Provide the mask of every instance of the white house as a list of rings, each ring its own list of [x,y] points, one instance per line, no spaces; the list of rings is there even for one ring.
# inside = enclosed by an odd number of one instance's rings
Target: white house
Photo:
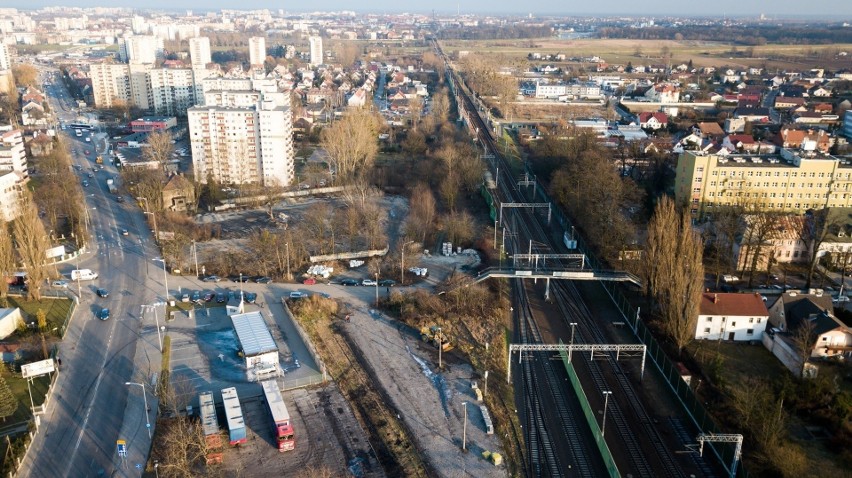
[[[761,295],[757,294],[723,293],[703,293],[701,299],[695,337],[696,339],[715,340],[745,341],[760,340],[768,322],[769,314]]]

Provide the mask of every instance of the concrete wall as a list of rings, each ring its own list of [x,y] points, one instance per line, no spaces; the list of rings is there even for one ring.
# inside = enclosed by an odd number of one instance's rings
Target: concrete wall
[[[778,334],[773,334],[765,333],[762,338],[762,342],[765,347],[782,362],[782,364],[792,372],[797,377],[802,377],[802,363],[800,358],[794,348],[783,340]],[[805,364],[805,374],[806,378],[812,378],[817,376],[818,369],[815,365],[809,364]]]

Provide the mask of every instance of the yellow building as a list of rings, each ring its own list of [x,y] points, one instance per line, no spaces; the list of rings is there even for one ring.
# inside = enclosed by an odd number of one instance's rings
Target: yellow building
[[[756,209],[781,212],[803,212],[809,209],[821,209],[827,207],[852,207],[852,161],[817,152],[782,149],[780,154],[766,155],[745,154],[719,155],[708,154],[700,151],[687,151],[678,156],[675,189],[676,200],[680,204],[688,204],[693,218],[697,220],[705,219],[717,208],[729,205],[748,205]]]

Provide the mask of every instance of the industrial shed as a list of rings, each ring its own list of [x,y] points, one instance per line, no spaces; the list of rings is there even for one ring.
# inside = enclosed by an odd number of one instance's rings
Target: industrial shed
[[[260,311],[254,311],[230,316],[236,335],[239,347],[245,359],[248,381],[255,381],[280,376],[281,372],[278,349],[272,336]]]

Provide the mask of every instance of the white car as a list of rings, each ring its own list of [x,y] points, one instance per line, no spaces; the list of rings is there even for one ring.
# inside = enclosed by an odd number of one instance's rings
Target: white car
[[[832,302],[837,303],[845,303],[850,301],[850,299],[848,296],[842,295],[844,296],[839,296],[833,299],[832,298]]]
[[[58,288],[68,288],[68,282],[64,280],[56,280],[51,283],[52,288],[53,287]]]
[[[308,295],[309,294],[298,291],[292,291],[289,295],[290,300],[291,299],[299,299],[308,297]]]
[[[377,282],[375,280],[371,279],[365,279],[363,280],[362,281],[362,285],[365,286],[376,286],[377,284]]]

